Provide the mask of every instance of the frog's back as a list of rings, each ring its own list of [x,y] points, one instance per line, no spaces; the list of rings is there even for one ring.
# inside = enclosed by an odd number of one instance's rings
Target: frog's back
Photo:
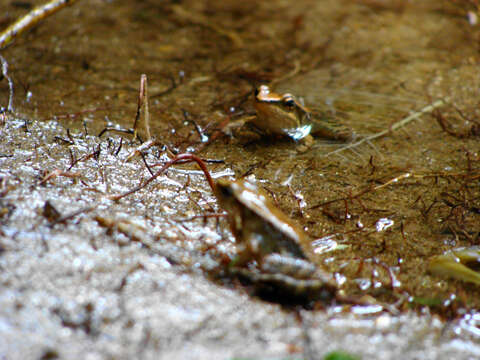
[[[236,193],[238,199],[250,213],[250,217],[257,216],[259,221],[249,223],[250,228],[246,230],[253,234],[256,233],[268,239],[261,239],[270,250],[265,252],[273,252],[286,253],[299,258],[306,258],[304,248],[307,243],[308,236],[282,212],[272,204],[264,192],[253,183],[243,182],[242,186],[234,186],[233,188]]]

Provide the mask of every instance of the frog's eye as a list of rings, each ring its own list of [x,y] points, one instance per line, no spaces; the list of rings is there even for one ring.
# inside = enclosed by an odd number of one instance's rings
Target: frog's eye
[[[283,98],[282,100],[284,105],[288,107],[288,108],[292,108],[296,106],[296,104],[295,100],[292,95],[286,94]]]
[[[233,191],[231,187],[229,186],[219,186],[220,194],[221,192],[222,197],[226,198],[228,197],[232,197],[233,195]]]

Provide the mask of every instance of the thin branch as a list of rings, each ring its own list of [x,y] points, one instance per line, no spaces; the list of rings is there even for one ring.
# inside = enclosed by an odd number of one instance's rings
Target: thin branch
[[[202,26],[208,28],[222,36],[228,38],[237,48],[241,48],[245,45],[242,39],[236,32],[228,30],[217,24],[213,22],[208,18],[202,14],[190,12],[183,7],[179,5],[173,5],[171,8],[175,15],[185,21]]]
[[[422,115],[432,111],[440,106],[445,105],[446,101],[444,100],[438,100],[433,103],[425,107],[419,111],[415,113],[410,115],[403,119],[395,123],[390,127],[382,131],[366,137],[359,140],[360,141],[355,142],[323,155],[325,157],[336,154],[348,149],[352,149],[366,142],[377,139],[386,135],[406,125],[414,120],[418,119]]]
[[[49,226],[52,227],[56,224],[60,223],[64,223],[69,220],[70,220],[79,215],[90,212],[96,209],[97,208],[93,206],[91,207],[85,207],[66,215],[60,217],[52,221],[51,222]]]
[[[72,5],[78,0],[52,0],[47,3],[39,6],[35,8],[12,24],[0,34],[0,49],[4,48],[14,41],[18,36],[35,26],[39,22],[44,19],[62,9],[63,7]]]

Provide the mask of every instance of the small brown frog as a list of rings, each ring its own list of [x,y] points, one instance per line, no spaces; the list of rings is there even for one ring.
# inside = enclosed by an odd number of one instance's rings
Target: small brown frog
[[[247,279],[258,287],[289,298],[320,299],[329,299],[333,297],[337,289],[331,276],[314,265],[309,259],[310,250],[308,236],[283,213],[271,203],[265,193],[254,184],[249,182],[240,180],[230,181],[221,179],[217,181],[215,188],[215,194],[221,207],[227,211],[229,223],[239,248],[237,257],[233,260],[230,269],[231,273]]]
[[[287,136],[309,147],[312,145],[313,141],[312,135],[328,139],[343,141],[351,141],[355,136],[353,131],[329,117],[317,111],[313,111],[303,105],[292,95],[288,93],[284,94],[279,94],[271,91],[269,87],[265,85],[261,85],[255,92],[255,96],[254,105],[256,110],[257,116],[249,119],[255,126],[269,134]]]

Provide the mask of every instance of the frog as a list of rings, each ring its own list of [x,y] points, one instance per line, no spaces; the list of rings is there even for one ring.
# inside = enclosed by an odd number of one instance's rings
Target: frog
[[[355,133],[349,128],[334,120],[333,117],[319,111],[311,109],[302,104],[300,100],[293,95],[289,93],[280,94],[272,91],[268,85],[262,85],[255,89],[254,96],[254,105],[256,112],[256,116],[249,117],[243,121],[251,123],[256,127],[268,135],[289,137],[302,146],[298,147],[304,151],[310,148],[314,142],[312,135],[327,139],[345,142],[355,139]]]
[[[329,299],[333,297],[337,289],[332,276],[314,264],[311,258],[312,254],[310,238],[302,229],[272,203],[268,196],[255,183],[241,179],[234,181],[219,178],[216,183],[214,192],[219,204],[227,213],[227,218],[237,246],[237,254],[228,267],[229,274],[245,279],[254,285],[259,291],[265,290],[273,294],[290,299],[304,299],[308,300]]]

